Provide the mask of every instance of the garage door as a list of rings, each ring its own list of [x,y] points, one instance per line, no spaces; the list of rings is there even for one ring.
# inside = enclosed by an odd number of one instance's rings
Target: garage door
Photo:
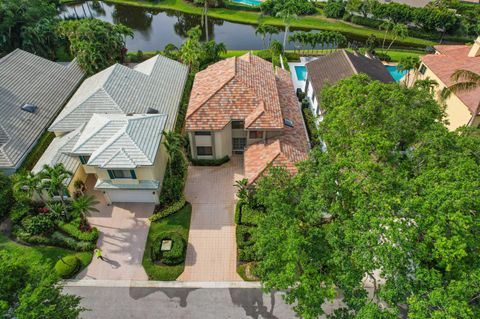
[[[105,192],[109,198],[111,202],[138,202],[155,203],[157,199],[157,191],[153,195],[153,191],[149,190],[109,190]]]

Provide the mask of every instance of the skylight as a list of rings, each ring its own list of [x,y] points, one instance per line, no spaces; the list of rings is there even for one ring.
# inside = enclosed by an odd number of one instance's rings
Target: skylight
[[[291,120],[287,118],[283,118],[285,119],[283,121],[285,125],[293,128],[294,126],[294,122]]]
[[[22,110],[30,113],[35,113],[37,109],[37,106],[32,104],[26,103],[21,106],[21,108]]]

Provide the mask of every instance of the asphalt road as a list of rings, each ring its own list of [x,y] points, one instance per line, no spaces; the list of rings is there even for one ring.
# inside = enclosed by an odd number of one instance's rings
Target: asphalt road
[[[148,319],[153,318],[184,319],[194,319],[251,318],[284,319],[297,318],[290,306],[285,304],[280,293],[263,294],[260,289],[246,288],[203,288],[199,289],[193,288],[172,288],[102,287],[64,287],[65,292],[82,296],[82,305],[90,310],[83,313],[81,317],[85,319],[123,319],[131,318]]]

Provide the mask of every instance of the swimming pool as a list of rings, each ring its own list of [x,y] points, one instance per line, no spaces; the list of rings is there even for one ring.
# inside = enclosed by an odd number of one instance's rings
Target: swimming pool
[[[262,2],[258,0],[229,0],[232,2],[246,5],[253,6],[260,6]]]
[[[295,66],[295,72],[298,80],[301,81],[305,81],[307,72],[307,70],[305,66]]]
[[[386,68],[392,76],[394,79],[394,80],[398,82],[399,81],[406,75],[408,71],[399,71],[397,67],[398,66],[388,66],[387,64]]]

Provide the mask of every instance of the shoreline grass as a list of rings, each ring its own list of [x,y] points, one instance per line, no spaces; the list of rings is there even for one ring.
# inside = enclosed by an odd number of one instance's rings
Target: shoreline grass
[[[384,33],[379,30],[351,24],[340,20],[330,19],[323,16],[318,13],[314,15],[301,17],[296,21],[292,23],[291,28],[338,31],[353,38],[366,38],[372,34],[379,38],[383,38]],[[203,11],[203,8],[187,3],[182,0],[164,0],[156,3],[139,0],[108,0],[107,3],[120,4],[147,8],[171,10],[178,11],[190,14],[201,15]],[[224,8],[210,8],[208,12],[208,16],[234,22],[253,25],[259,25],[260,12],[235,10]],[[406,39],[396,41],[397,45],[401,46],[420,47],[430,46],[435,44],[435,42],[427,40],[411,37],[404,38]],[[267,16],[261,18],[261,22],[276,26],[283,27],[283,21],[279,18]],[[61,4],[76,3],[80,2],[73,0],[61,0]]]

